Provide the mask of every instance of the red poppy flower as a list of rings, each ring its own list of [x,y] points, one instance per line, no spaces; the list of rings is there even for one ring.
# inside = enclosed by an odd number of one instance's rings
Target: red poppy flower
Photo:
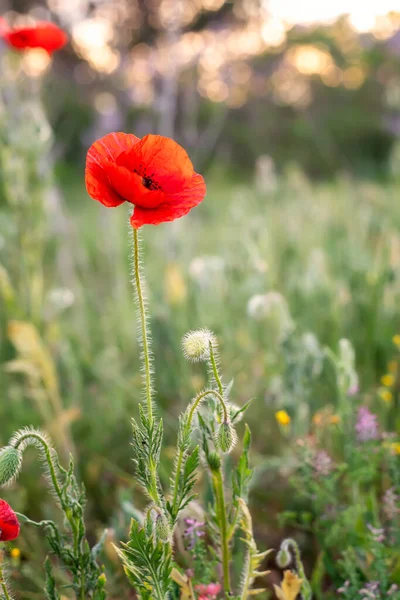
[[[67,37],[66,33],[54,24],[50,22],[39,22],[35,25],[30,27],[12,28],[5,27],[4,22],[0,29],[0,34],[6,42],[16,50],[23,50],[35,48],[41,48],[51,54],[64,46],[67,41]]]
[[[134,205],[134,211],[130,220],[133,227],[138,228],[145,224],[155,225],[182,217],[203,200],[206,192],[206,187],[203,177],[195,172],[192,164],[185,150],[172,139],[157,135],[147,135],[141,139],[131,134],[119,133],[111,133],[96,141],[90,148],[87,155],[85,176],[87,190],[90,196],[108,207],[115,207],[126,201]]]
[[[1,499],[0,500],[0,541],[10,541],[18,537],[20,530],[20,525],[16,515],[7,502]]]

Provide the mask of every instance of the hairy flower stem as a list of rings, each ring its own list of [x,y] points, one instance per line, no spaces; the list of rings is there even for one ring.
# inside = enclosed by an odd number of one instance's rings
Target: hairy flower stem
[[[218,392],[214,390],[206,390],[198,395],[192,405],[190,411],[187,424],[187,427],[191,428],[193,419],[196,411],[206,396],[211,395],[215,396],[221,405],[221,406],[225,421],[228,421],[228,410],[223,396]],[[181,468],[185,453],[185,449],[180,449],[179,452],[176,465],[176,469],[174,489],[173,505],[173,515],[177,509],[176,505],[177,501],[179,485],[179,481],[181,474]]]
[[[2,597],[6,600],[12,600],[12,599],[8,591],[8,590],[5,578],[2,564],[3,562],[3,553],[4,552],[0,551],[0,587],[1,597]]]
[[[221,379],[218,370],[215,354],[211,340],[209,343],[210,351],[210,359],[211,367],[215,380],[217,384],[218,388],[220,394],[223,395],[223,387]]]
[[[17,450],[21,445],[24,449],[25,443],[40,446],[46,461],[49,472],[52,485],[59,501],[61,507],[70,526],[73,537],[75,555],[79,558],[81,566],[80,599],[84,600],[86,595],[85,590],[86,586],[85,579],[85,570],[83,562],[83,558],[79,528],[70,510],[65,504],[63,497],[62,492],[57,476],[56,469],[63,470],[58,463],[58,458],[56,466],[52,451],[45,437],[38,432],[30,430],[23,433],[14,441],[13,445]]]
[[[229,597],[231,590],[229,564],[229,544],[227,530],[227,521],[225,499],[222,472],[221,468],[217,469],[219,470],[213,471],[212,476],[213,487],[216,500],[216,514],[221,537],[222,564],[223,572],[223,583],[225,592]]]
[[[147,326],[147,321],[146,310],[142,287],[142,277],[140,267],[140,248],[137,228],[133,228],[134,260],[134,272],[136,291],[141,323],[141,338],[144,364],[146,397],[148,416],[151,425],[153,421],[152,391],[151,370],[151,366],[149,346],[149,336]]]
[[[305,573],[299,547],[296,541],[290,538],[286,538],[281,545],[281,551],[283,550],[287,552],[292,551],[294,556],[294,560],[297,573],[299,577],[303,582],[301,588],[301,593],[303,600],[311,600],[312,596],[311,588]]]
[[[61,506],[64,511],[64,504],[61,489],[57,478],[56,469],[52,455],[50,447],[46,439],[39,433],[35,431],[27,431],[26,433],[22,433],[18,438],[13,445],[17,450],[25,441],[34,440],[40,444],[43,450],[49,471],[52,484],[55,492],[59,500]]]

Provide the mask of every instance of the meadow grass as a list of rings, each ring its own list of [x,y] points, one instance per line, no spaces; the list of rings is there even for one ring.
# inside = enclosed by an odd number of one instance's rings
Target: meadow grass
[[[247,415],[253,434],[253,445],[258,471],[251,500],[256,537],[271,547],[282,534],[272,524],[275,515],[290,505],[286,476],[292,462],[291,447],[297,437],[309,434],[313,415],[330,404],[335,413],[339,397],[331,367],[323,350],[326,346],[336,352],[340,338],[347,337],[354,345],[362,397],[376,397],[380,379],[396,351],[391,338],[399,330],[398,307],[400,292],[400,225],[399,184],[354,181],[344,176],[330,183],[312,183],[293,167],[279,180],[275,190],[263,194],[253,182],[241,181],[217,169],[208,175],[208,199],[188,217],[165,226],[145,228],[143,237],[149,300],[152,306],[153,349],[158,365],[155,382],[168,440],[174,441],[178,414],[205,382],[204,367],[189,368],[182,355],[179,344],[183,333],[200,326],[213,330],[219,339],[225,375],[235,380],[235,405],[256,398]],[[1,322],[0,354],[3,365],[16,358],[15,344],[6,327],[11,319],[35,322],[52,361],[63,410],[51,412],[48,423],[57,431],[59,418],[72,440],[79,470],[89,493],[89,523],[94,532],[104,523],[114,527],[116,540],[123,538],[128,520],[143,503],[137,491],[130,453],[131,428],[127,415],[135,415],[140,397],[140,369],[130,275],[128,214],[124,209],[107,211],[87,197],[80,172],[60,171],[63,199],[46,208],[45,231],[42,240],[44,302],[35,321],[3,295]],[[27,424],[42,426],[46,415],[37,409],[45,403],[42,387],[33,385],[32,378],[2,368],[0,378],[4,399],[0,406],[0,447],[15,429]],[[37,519],[51,512],[47,495],[37,478],[38,471],[34,466],[24,472],[13,496],[13,505]],[[13,207],[3,203],[0,217],[5,226],[0,261],[11,284],[15,285],[19,247]],[[258,320],[248,312],[248,302],[253,296],[278,291],[287,302],[291,335],[282,335],[282,313],[272,311]],[[40,587],[33,565],[42,558],[33,532],[24,549],[27,559],[19,575],[27,598],[36,598]],[[397,397],[390,405],[377,399],[377,409],[390,429],[395,427]],[[280,429],[273,415],[280,408],[288,411],[292,420],[290,434]],[[173,460],[167,449],[163,457],[165,468]],[[74,302],[64,308],[60,291]]]

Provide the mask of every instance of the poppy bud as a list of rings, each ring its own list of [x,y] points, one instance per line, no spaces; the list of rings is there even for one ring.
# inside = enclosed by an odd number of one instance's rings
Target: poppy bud
[[[279,567],[279,568],[283,569],[287,567],[290,563],[291,562],[291,558],[290,554],[287,550],[283,548],[278,553],[276,557],[276,562]]]
[[[214,343],[214,335],[208,330],[201,330],[188,332],[182,339],[182,346],[184,355],[187,360],[191,362],[199,362],[208,360],[210,356],[210,344]]]
[[[215,452],[212,452],[207,455],[207,458],[208,464],[211,470],[215,472],[219,470],[221,466],[221,459],[219,455]]]
[[[233,448],[236,442],[237,436],[235,429],[231,423],[227,421],[223,421],[219,427],[217,434],[217,442],[219,447],[223,453],[229,453]]]
[[[168,522],[164,515],[158,514],[156,518],[155,525],[155,534],[157,540],[165,543],[169,541],[171,534]]]
[[[13,481],[19,474],[22,464],[22,454],[20,450],[11,446],[6,446],[0,450],[0,486],[1,486]]]

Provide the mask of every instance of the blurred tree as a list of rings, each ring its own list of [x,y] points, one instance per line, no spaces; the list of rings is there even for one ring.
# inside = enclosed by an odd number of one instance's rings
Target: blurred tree
[[[400,89],[399,67],[400,63],[400,14],[390,13],[373,32],[358,34],[345,16],[330,24],[289,27],[268,12],[268,6],[260,0],[94,0],[2,0],[7,4],[2,11],[15,20],[17,12],[56,20],[71,33],[71,44],[59,55],[47,81],[47,101],[61,151],[67,159],[76,160],[93,138],[117,127],[128,127],[140,135],[150,131],[172,136],[185,144],[200,169],[213,163],[216,156],[234,169],[239,163],[242,173],[252,169],[259,154],[270,154],[280,167],[295,159],[311,176],[326,177],[340,170],[363,172],[383,172],[399,129]]]

